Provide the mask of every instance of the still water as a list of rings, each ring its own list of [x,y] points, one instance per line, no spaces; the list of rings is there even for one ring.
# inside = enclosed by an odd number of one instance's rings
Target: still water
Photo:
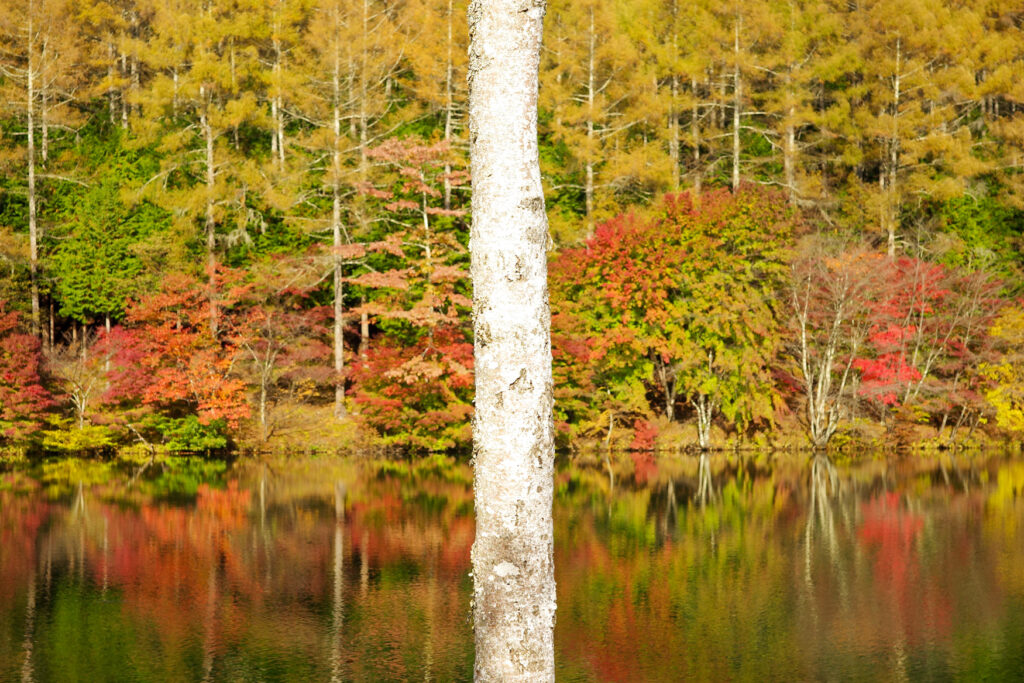
[[[559,681],[790,680],[1011,680],[1024,678],[1024,463],[994,455],[837,464],[804,458],[680,457],[656,461],[622,455],[616,462],[561,463],[556,486],[557,665]],[[233,465],[181,458],[133,477],[132,469],[78,461],[0,472],[0,681],[310,681],[471,680],[473,655],[469,605],[473,512],[470,468],[435,457],[416,463],[295,459],[264,464],[241,460]]]

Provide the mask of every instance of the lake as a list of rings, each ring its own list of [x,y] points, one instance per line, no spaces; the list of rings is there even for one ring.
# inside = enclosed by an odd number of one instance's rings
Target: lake
[[[555,638],[559,681],[784,680],[1004,680],[1024,677],[1024,461],[994,454],[837,463],[800,456],[684,456],[667,458],[622,454],[607,464],[599,458],[559,459],[554,515],[558,612]],[[73,461],[0,472],[0,681],[307,681],[472,680],[470,550],[474,534],[470,466],[435,457],[410,463],[304,458],[230,464],[181,457],[139,473],[128,466]]]

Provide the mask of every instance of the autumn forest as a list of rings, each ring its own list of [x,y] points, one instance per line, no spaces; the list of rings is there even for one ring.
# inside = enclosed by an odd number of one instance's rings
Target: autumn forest
[[[607,0],[550,0],[547,9],[540,77],[540,147],[548,216],[556,427],[563,447],[597,444],[643,451],[748,447],[842,447],[955,448],[1019,440],[1024,416],[1024,9],[1009,0]],[[473,408],[466,0],[4,0],[0,16],[0,448],[56,453],[109,452],[122,448],[195,452],[294,447],[453,450],[469,446]]]

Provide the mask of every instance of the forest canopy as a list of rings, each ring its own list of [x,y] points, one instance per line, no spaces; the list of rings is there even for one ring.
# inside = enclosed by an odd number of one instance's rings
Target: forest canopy
[[[1024,9],[1004,0],[777,1],[553,0],[548,3],[539,91],[541,156],[549,220],[557,419],[564,444],[591,439],[632,447],[876,443],[949,445],[1005,437],[1024,429],[1024,318]],[[7,0],[0,10],[0,441],[50,451],[104,450],[139,442],[180,451],[310,442],[450,449],[468,445],[473,405],[466,57],[465,0],[177,0]]]

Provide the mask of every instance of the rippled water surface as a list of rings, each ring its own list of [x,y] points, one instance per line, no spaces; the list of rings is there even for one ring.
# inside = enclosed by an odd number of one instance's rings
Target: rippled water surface
[[[1012,680],[1024,676],[1024,462],[997,456],[871,461],[846,465],[802,458],[685,457],[654,461],[624,455],[611,466],[562,463],[556,481],[557,667],[561,681],[777,680]],[[410,464],[296,459],[266,465],[243,460],[231,466],[184,458],[137,474],[129,468],[75,461],[0,472],[0,681],[195,681],[470,680],[472,676],[469,563],[473,532],[471,470],[465,465],[438,458]]]

